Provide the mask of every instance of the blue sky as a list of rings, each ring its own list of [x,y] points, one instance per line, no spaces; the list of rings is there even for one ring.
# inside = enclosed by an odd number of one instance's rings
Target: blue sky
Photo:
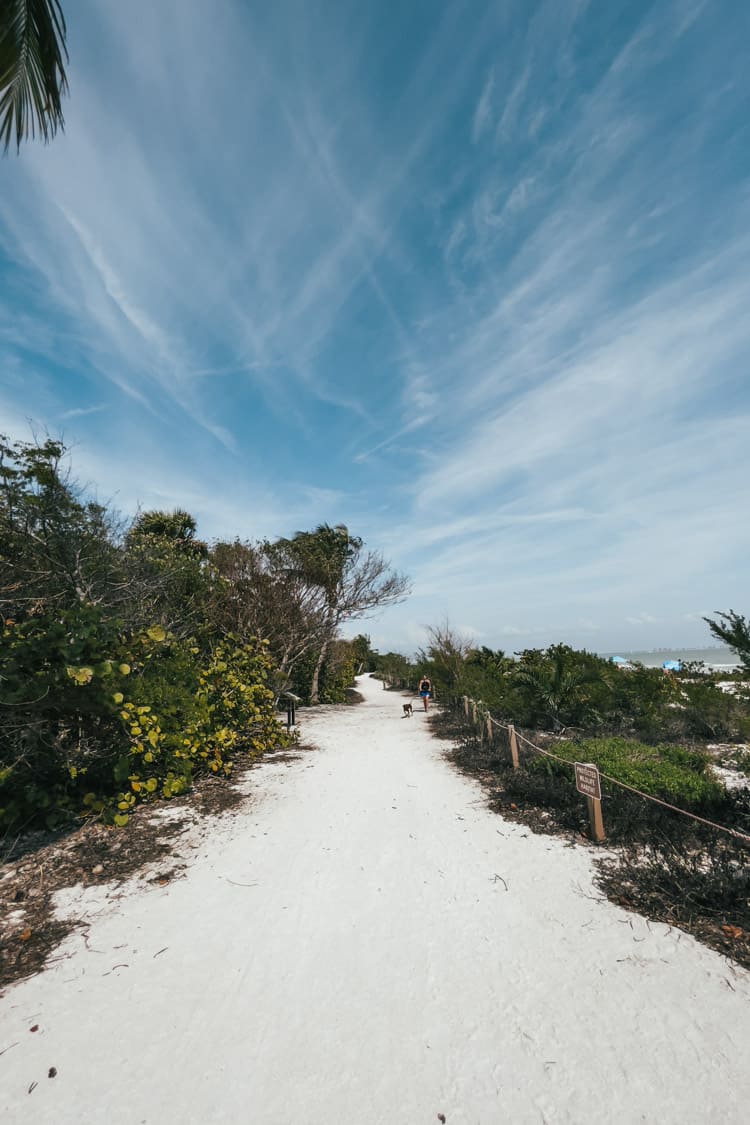
[[[445,619],[483,643],[509,650],[563,640],[601,650],[707,643],[701,614],[730,607],[748,613],[750,418],[750,8],[741,0],[555,0],[359,2],[148,0],[66,0],[71,60],[66,132],[49,146],[31,145],[0,163],[0,430],[27,437],[29,418],[70,440],[76,474],[121,509],[182,506],[194,512],[203,536],[267,537],[342,521],[414,578],[412,598],[367,625],[376,645],[413,650],[427,624]]]

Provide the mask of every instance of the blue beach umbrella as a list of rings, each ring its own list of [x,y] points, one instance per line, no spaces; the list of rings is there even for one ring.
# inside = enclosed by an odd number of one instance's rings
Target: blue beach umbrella
[[[680,660],[667,660],[662,663],[662,668],[667,671],[680,671],[682,666]]]
[[[610,659],[613,664],[623,665],[628,663],[627,659],[620,656],[612,656]]]

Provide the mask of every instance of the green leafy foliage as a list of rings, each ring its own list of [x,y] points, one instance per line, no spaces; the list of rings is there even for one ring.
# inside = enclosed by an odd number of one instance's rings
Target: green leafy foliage
[[[211,620],[215,590],[225,581],[212,570],[206,546],[195,538],[195,523],[187,512],[142,513],[124,536],[118,520],[99,505],[84,499],[64,472],[64,449],[58,442],[10,443],[0,437],[0,828],[16,831],[33,826],[57,827],[78,816],[98,815],[122,825],[137,802],[184,793],[198,773],[228,774],[239,754],[247,759],[287,742],[274,710],[274,664],[266,643],[249,635],[237,638]]]
[[[38,131],[44,140],[50,139],[63,124],[62,97],[67,91],[65,68],[67,53],[65,44],[66,26],[59,0],[3,0],[0,10],[0,140],[6,151],[13,140],[20,149],[21,142]]]
[[[329,650],[327,658],[322,670],[320,685],[320,702],[324,704],[345,702],[347,697],[347,690],[353,686],[357,667],[356,658],[349,643],[344,642],[336,642],[333,647],[333,651]]]
[[[0,824],[17,825],[39,818],[50,828],[65,819],[75,807],[77,789],[96,758],[95,748],[118,740],[118,726],[110,696],[124,678],[111,658],[119,659],[121,646],[115,622],[106,622],[98,608],[84,605],[54,614],[41,614],[20,623],[6,621],[0,640]]]
[[[359,665],[372,662],[368,637],[346,642],[336,639],[339,622],[401,598],[407,582],[344,528],[323,526],[274,543],[249,544],[235,540],[210,547],[197,537],[196,520],[184,510],[140,512],[129,526],[83,493],[70,478],[61,442],[12,442],[0,439],[0,828],[56,827],[78,816],[101,816],[121,826],[139,802],[180,795],[200,773],[227,776],[241,755],[246,761],[288,741],[275,712],[278,692],[294,685],[324,702],[343,702]]]
[[[406,577],[394,572],[378,552],[363,552],[363,541],[350,533],[345,525],[330,526],[324,523],[311,532],[299,532],[289,540],[280,540],[276,545],[276,553],[285,560],[287,571],[320,592],[323,617],[321,641],[316,647],[317,658],[313,667],[308,696],[312,703],[319,703],[322,670],[328,654],[328,648],[335,638],[338,627],[342,622],[360,617],[377,607],[395,604],[404,598],[410,586]]]
[[[318,685],[318,702],[322,704],[337,704],[345,702],[347,697],[347,690],[353,686],[359,662],[357,658],[358,650],[353,647],[353,642],[337,641],[327,646],[325,658],[319,672]],[[317,653],[311,652],[308,657],[298,664],[291,689],[306,702],[310,702],[311,678],[319,659]]]
[[[359,634],[352,639],[350,643],[351,653],[355,666],[355,670],[358,675],[361,672],[373,672],[376,668],[377,654],[372,650],[370,638],[367,634]]]
[[[120,824],[138,801],[181,794],[199,773],[230,773],[236,756],[252,757],[286,743],[286,736],[276,721],[273,694],[266,684],[272,666],[264,646],[221,641],[204,657],[197,646],[170,636],[159,626],[125,637],[88,607],[81,607],[81,612],[58,621],[35,619],[23,626],[5,626],[0,653],[0,675],[6,688],[0,713],[0,825],[14,827],[37,821],[51,828],[77,814],[98,814]]]
[[[750,737],[750,700],[740,672],[729,692],[721,682],[728,676],[708,671],[701,665],[686,665],[679,674],[665,675],[662,669],[635,664],[624,669],[597,655],[560,644],[544,649],[527,649],[510,657],[501,651],[474,647],[445,626],[430,630],[430,641],[415,665],[395,653],[378,659],[379,673],[398,686],[412,688],[421,670],[429,674],[441,702],[454,706],[466,695],[501,717],[523,727],[556,732],[621,735],[652,742],[694,739],[745,739]]]
[[[650,745],[624,738],[608,737],[577,742],[562,741],[555,744],[554,753],[572,762],[577,761],[593,762],[604,773],[639,790],[693,811],[706,811],[723,799],[725,789],[709,772],[710,759],[708,753],[670,744]],[[550,768],[550,760],[538,757],[531,760],[528,768],[541,770]]]
[[[416,687],[417,670],[407,658],[400,653],[390,652],[383,654],[375,654],[373,670],[377,676],[385,681],[387,685],[399,688]]]
[[[718,613],[716,620],[709,618],[704,618],[713,636],[730,647],[738,657],[745,671],[750,673],[750,620],[730,609],[727,613]]]
[[[118,523],[101,505],[77,495],[64,470],[64,447],[51,439],[38,444],[21,442],[9,443],[0,435],[0,615],[15,622],[49,611],[74,607],[81,603],[100,605],[106,602],[115,611],[127,582],[125,558],[117,545]]]

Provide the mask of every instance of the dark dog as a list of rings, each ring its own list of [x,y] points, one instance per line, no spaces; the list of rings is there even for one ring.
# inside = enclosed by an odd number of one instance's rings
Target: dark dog
[[[412,717],[413,712],[413,708],[411,703],[404,703],[403,706],[403,717]]]

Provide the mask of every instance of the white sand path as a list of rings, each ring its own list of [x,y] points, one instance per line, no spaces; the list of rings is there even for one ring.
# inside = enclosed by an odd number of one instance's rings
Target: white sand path
[[[304,716],[304,732],[320,749],[288,765],[266,764],[249,774],[248,787],[259,796],[235,817],[223,819],[193,853],[187,877],[162,888],[135,883],[127,895],[111,902],[100,888],[68,898],[92,918],[87,949],[77,934],[64,945],[70,956],[6,992],[0,1019],[0,1080],[0,1119],[7,1125],[204,1125],[247,1122],[256,1125],[433,1125],[443,1113],[448,1125],[653,1123],[738,1125],[750,1118],[750,976],[686,936],[592,899],[591,851],[533,834],[486,811],[477,785],[452,771],[420,715],[402,720],[399,697],[364,677],[365,704]]]

